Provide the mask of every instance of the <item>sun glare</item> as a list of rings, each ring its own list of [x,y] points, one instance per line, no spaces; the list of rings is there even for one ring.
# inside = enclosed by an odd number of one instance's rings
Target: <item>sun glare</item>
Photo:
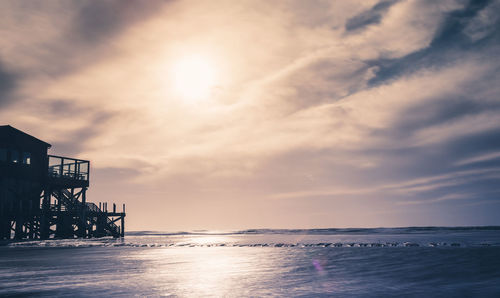
[[[192,55],[183,57],[175,61],[172,69],[173,85],[175,93],[183,99],[191,102],[205,99],[209,97],[216,84],[216,68],[212,60],[207,57],[199,55]]]

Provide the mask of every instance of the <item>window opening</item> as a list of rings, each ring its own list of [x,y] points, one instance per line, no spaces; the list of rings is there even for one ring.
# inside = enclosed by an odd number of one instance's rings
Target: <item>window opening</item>
[[[23,164],[25,164],[30,165],[31,163],[31,153],[29,152],[23,152]]]
[[[11,153],[11,161],[14,163],[19,163],[19,152],[15,150],[12,150]]]

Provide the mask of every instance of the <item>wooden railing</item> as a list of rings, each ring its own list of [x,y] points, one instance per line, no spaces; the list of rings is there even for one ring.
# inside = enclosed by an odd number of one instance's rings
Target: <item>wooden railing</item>
[[[49,155],[48,158],[48,176],[52,178],[63,178],[67,179],[85,181],[89,181],[89,175],[90,161],[83,160],[72,158],[59,156]]]

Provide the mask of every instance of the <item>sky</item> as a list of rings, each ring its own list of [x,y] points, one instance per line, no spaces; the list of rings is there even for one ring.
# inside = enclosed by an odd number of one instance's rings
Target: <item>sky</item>
[[[293,228],[500,225],[500,1],[429,0],[291,1],[86,1],[31,1],[1,0],[0,11],[0,125],[10,124],[53,145],[49,153],[92,160],[88,201],[127,204],[126,230],[235,230],[253,228]]]

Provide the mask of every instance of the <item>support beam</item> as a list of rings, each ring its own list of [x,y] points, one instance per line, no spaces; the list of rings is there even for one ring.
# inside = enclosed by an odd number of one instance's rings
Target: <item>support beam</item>
[[[50,234],[50,228],[49,219],[51,192],[47,187],[44,191],[44,196],[42,202],[41,218],[40,227],[40,238],[43,239],[48,239]]]
[[[125,223],[124,219],[125,217],[125,213],[121,218],[121,229],[120,227],[121,235],[119,236],[124,237],[125,231]]]
[[[86,199],[86,192],[87,188],[83,188],[81,192],[82,203],[81,210],[79,228],[79,237],[87,238],[87,219],[86,214],[87,210]]]

